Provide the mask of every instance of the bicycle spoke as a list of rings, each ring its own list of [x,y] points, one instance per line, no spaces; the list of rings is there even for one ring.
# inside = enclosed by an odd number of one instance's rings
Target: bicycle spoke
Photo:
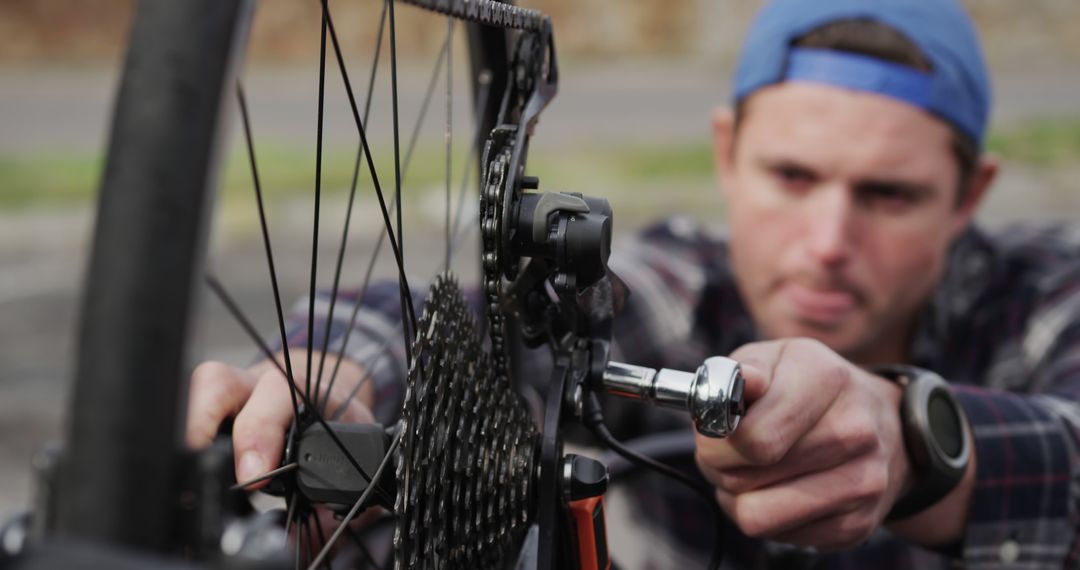
[[[340,538],[352,520],[356,517],[374,489],[376,485],[369,485],[364,491],[345,517],[341,520],[340,524],[309,567],[309,570],[315,570]],[[383,458],[375,472],[374,477],[378,480],[386,468],[400,443],[403,432],[399,430],[395,435]]]
[[[345,221],[335,266],[329,306],[327,313],[319,359],[318,370],[316,374],[315,393],[314,397],[316,404],[320,405],[322,379],[328,345],[332,329],[334,312],[339,291],[340,281],[349,229],[351,223],[352,211],[355,195],[355,182],[352,190],[350,192],[346,209]],[[325,398],[330,398],[331,383],[328,387]],[[321,408],[314,410],[318,413]]]
[[[449,273],[451,254],[451,183],[452,169],[452,43],[452,39],[454,27],[454,21],[452,17],[448,17],[447,22],[446,57],[447,61],[446,84],[446,123],[445,140],[446,144],[445,177],[445,195],[446,199],[445,208],[445,242],[446,246],[445,263],[445,270]]]
[[[474,231],[480,226],[477,220],[470,220],[470,222],[454,234],[454,249],[453,253],[457,253],[457,246],[462,242]]]
[[[309,293],[309,307],[307,325],[307,344],[305,390],[309,400],[311,396],[312,362],[312,355],[314,331],[314,311],[316,283],[321,187],[323,131],[325,88],[326,44],[329,9],[325,0],[322,3],[322,19],[320,47],[317,130],[316,153],[315,201],[313,225],[312,250]]]
[[[354,168],[352,186],[349,199],[346,222],[339,250],[334,286],[332,291],[316,383],[316,392],[321,393],[319,388],[322,383],[324,366],[338,290],[338,283],[345,250],[351,212],[357,181],[357,171],[363,150],[362,146],[358,149],[357,162]],[[433,69],[421,107],[411,133],[409,143],[402,164],[402,184],[403,186],[412,163],[413,152],[436,85],[439,74],[449,48],[450,38],[448,34]],[[362,299],[384,241],[385,234],[380,234],[376,242],[372,255],[365,273],[364,284],[361,290],[360,298]],[[375,65],[370,79],[363,123],[367,124],[373,86]],[[333,386],[339,366],[335,364],[327,390],[327,398]],[[394,195],[390,205],[391,214],[395,213],[398,205],[398,195]],[[336,57],[342,58],[336,42],[333,42]],[[357,314],[354,309],[349,328],[353,326]],[[336,35],[333,31],[332,14],[330,18],[332,38]],[[385,0],[383,16],[386,16],[386,6],[389,0]],[[343,356],[343,351],[338,354],[338,362]],[[325,401],[319,409],[325,409]],[[380,27],[380,39],[382,31]]]
[[[300,495],[298,493],[294,493],[287,502],[287,507],[285,533],[288,535],[295,521],[295,514]]]
[[[296,469],[300,466],[297,462],[293,462],[280,467],[255,478],[242,482],[234,484],[230,488],[231,491],[238,491],[243,490],[254,484],[274,478],[278,475],[286,473]]]
[[[476,131],[464,162],[463,174],[459,189],[458,200],[454,216],[454,223],[451,235],[452,250],[451,248],[451,257],[456,250],[458,242],[465,236],[458,234],[462,231],[460,226],[464,209],[465,199],[473,168],[471,164],[479,149],[483,125],[478,121]],[[480,87],[477,97],[477,109],[485,108],[490,95],[491,77],[485,73],[480,76],[478,80]],[[476,224],[476,219],[474,218],[471,225]]]
[[[369,116],[372,100],[372,96],[380,58],[385,29],[387,21],[388,7],[389,0],[383,0],[382,10],[380,16],[380,24],[377,32],[373,57],[373,62],[369,78],[367,94],[365,101],[364,121],[366,125]],[[362,148],[358,152],[357,167],[359,162],[359,152]]]
[[[290,381],[295,382],[290,354],[283,348],[288,346],[286,329],[279,287],[268,228],[260,179],[258,171],[249,114],[244,91],[242,84],[237,84],[237,95],[247,147],[250,166],[252,173],[263,241],[273,293],[278,327],[285,360],[285,372]],[[295,395],[290,392],[295,419],[299,416],[299,406]]]
[[[373,378],[375,366],[387,353],[392,338],[388,337],[375,350],[372,355],[362,366],[364,374],[357,382],[350,392],[342,401],[334,413],[330,416],[331,420],[338,420],[343,415],[347,408],[349,402],[356,395],[366,382]]]
[[[402,254],[390,219],[390,215],[374,164],[363,121],[360,117],[352,87],[344,63],[332,18],[328,18],[328,27],[339,67],[341,71],[354,120],[358,130],[363,148],[366,163],[373,182],[391,247],[394,253],[400,281],[407,286],[408,282],[404,269]],[[408,311],[404,313],[415,328],[416,316],[411,297],[406,297]],[[389,10],[391,29],[391,36],[393,36],[393,9],[391,3]]]
[[[414,153],[420,130],[429,107],[443,67],[447,57],[451,38],[448,34],[444,41],[432,70],[418,116],[414,124],[402,163],[402,185],[404,185],[404,177],[408,170]]]
[[[275,366],[283,375],[290,387],[291,392],[306,402],[306,398],[293,379],[289,377],[285,370],[275,356],[273,352],[261,337],[258,331],[217,278],[208,273],[204,278],[207,284],[261,351]]]
[[[338,295],[340,278],[349,231],[353,206],[358,184],[360,164],[363,158],[363,145],[358,145],[356,157],[354,162],[346,215],[335,270],[335,274],[326,324],[316,382],[316,403],[320,405],[316,413],[321,413],[325,407],[325,400],[320,402],[319,397],[323,376],[324,367],[336,302]],[[382,41],[387,19],[387,4],[388,0],[384,0],[378,29],[365,102],[363,121],[367,124],[370,113],[375,80],[377,73]],[[333,376],[327,388],[327,399],[333,385]],[[335,372],[338,367],[335,363]]]
[[[323,401],[320,408],[320,413],[324,411],[333,387],[337,378],[344,355],[349,341],[356,324],[356,321],[369,285],[373,270],[385,233],[380,233],[374,250],[366,270],[364,279],[354,304],[349,323],[345,330],[343,339],[334,364],[327,387],[327,396]]]
[[[391,76],[392,113],[395,177],[395,194],[398,205],[397,212],[397,232],[400,255],[404,256],[404,239],[402,227],[403,209],[401,198],[402,183],[401,176],[398,95],[397,60],[395,13],[395,0],[390,0],[389,5]],[[401,313],[405,315],[406,303],[411,304],[411,290],[406,281],[403,261],[402,260],[399,283],[401,302]],[[416,330],[416,321],[414,317],[408,326],[403,327],[406,360],[407,366],[411,368],[412,354],[410,343],[412,332]]]

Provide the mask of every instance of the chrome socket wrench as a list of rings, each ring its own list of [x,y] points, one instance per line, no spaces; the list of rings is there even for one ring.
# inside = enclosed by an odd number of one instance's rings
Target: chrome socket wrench
[[[725,357],[710,357],[694,373],[668,369],[657,369],[610,361],[603,374],[602,383],[605,390],[619,396],[646,401],[662,407],[688,411],[697,432],[709,437],[722,438],[731,435],[735,430],[745,410],[743,395],[745,382],[737,362]]]

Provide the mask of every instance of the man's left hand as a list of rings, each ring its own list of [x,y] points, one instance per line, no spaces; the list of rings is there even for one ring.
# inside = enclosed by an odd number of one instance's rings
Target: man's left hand
[[[734,435],[726,439],[697,438],[697,462],[704,475],[715,485],[718,500],[730,518],[749,536],[829,550],[848,548],[861,543],[878,527],[896,500],[910,484],[911,470],[904,446],[899,413],[901,388],[858,367],[815,340],[793,339],[747,344],[730,355],[742,365],[749,409]]]

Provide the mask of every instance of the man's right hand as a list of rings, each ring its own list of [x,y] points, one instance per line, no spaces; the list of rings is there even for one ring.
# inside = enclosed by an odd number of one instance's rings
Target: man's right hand
[[[234,417],[232,435],[236,464],[237,481],[251,480],[279,466],[287,433],[293,418],[293,408],[289,385],[285,377],[271,361],[267,360],[245,370],[220,362],[205,362],[197,367],[192,377],[185,439],[190,448],[199,449],[210,446],[226,418]],[[355,386],[365,376],[362,367],[349,360],[343,360],[326,409],[329,414],[338,409]],[[340,421],[356,423],[374,422],[370,409],[374,393],[371,381],[367,383],[347,404]],[[293,350],[290,354],[298,388],[303,391],[306,352]],[[324,364],[323,397],[336,359],[328,355]],[[313,374],[318,368],[319,353],[313,355]],[[254,489],[264,486],[264,482],[250,487]],[[279,355],[278,360],[283,362],[283,356]]]

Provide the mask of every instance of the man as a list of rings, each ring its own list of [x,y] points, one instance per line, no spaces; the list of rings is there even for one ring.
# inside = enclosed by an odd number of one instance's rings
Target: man
[[[714,156],[728,208],[729,236],[725,239],[677,221],[649,230],[611,264],[635,292],[616,329],[617,350],[644,365],[693,368],[707,355],[728,354],[743,365],[749,409],[735,435],[723,441],[698,437],[696,461],[735,528],[726,529],[728,564],[739,567],[815,561],[826,567],[947,567],[958,558],[971,567],[1055,567],[1080,565],[1080,246],[1076,231],[1014,231],[991,237],[970,227],[973,215],[995,176],[998,165],[981,154],[989,108],[988,80],[975,33],[963,10],[951,0],[778,0],[764,8],[750,30],[735,78],[735,109],[713,115]],[[234,434],[240,478],[260,474],[277,458],[290,411],[285,383],[272,372],[260,383],[253,374],[212,365],[196,373],[188,439],[203,445],[223,417],[239,410]],[[943,442],[939,432],[911,427],[918,410],[911,386],[929,386],[930,370],[950,381],[953,399],[924,401],[931,422],[955,422],[952,440]],[[951,471],[907,449],[970,449]],[[706,527],[666,507],[672,526]],[[350,404],[357,421],[370,417],[362,405]],[[895,364],[918,365],[896,374]]]

